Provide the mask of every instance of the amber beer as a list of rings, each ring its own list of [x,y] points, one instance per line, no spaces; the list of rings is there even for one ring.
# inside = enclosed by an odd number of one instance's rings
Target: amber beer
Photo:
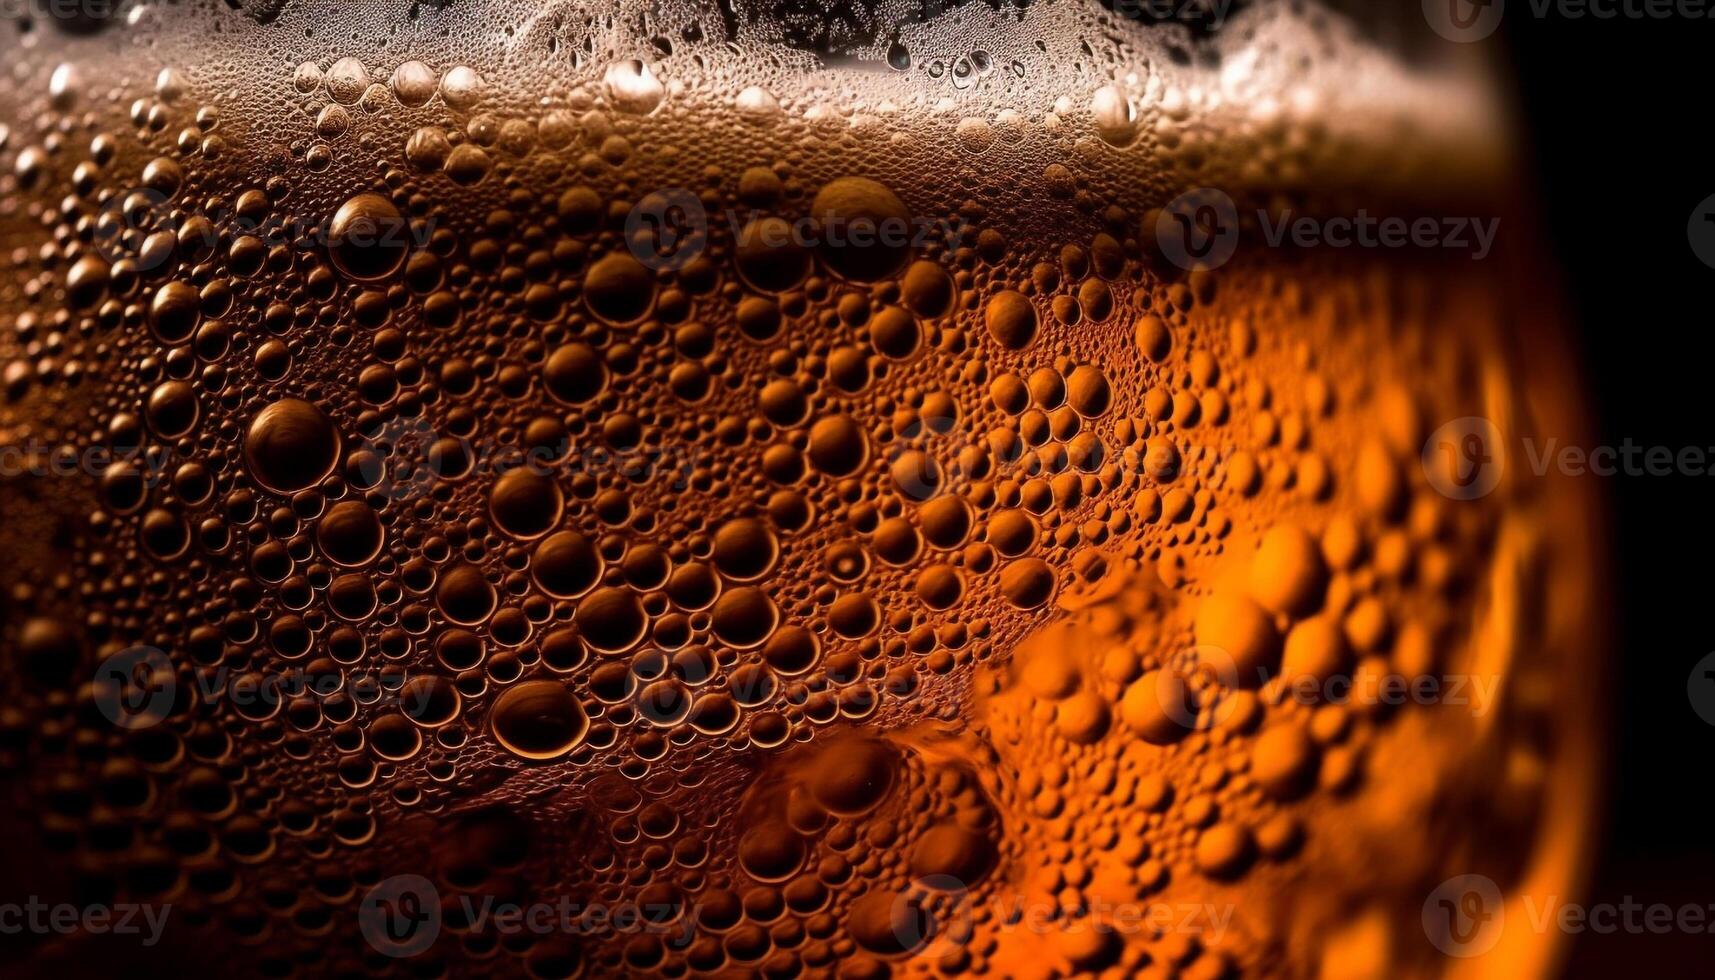
[[[8,12],[0,152],[0,686],[0,774],[12,855],[0,880],[0,954],[27,976],[94,971],[261,976],[1532,976],[1557,968],[1559,937],[1529,927],[1522,903],[1578,894],[1601,735],[1600,514],[1585,487],[1508,462],[1507,447],[1542,434],[1573,442],[1583,418],[1494,92],[1480,64],[1400,56],[1339,15],[1303,5],[811,5],[239,2]],[[1472,222],[1500,231],[1478,256],[1435,232]],[[1402,240],[1343,233],[1372,219],[1413,231]]]

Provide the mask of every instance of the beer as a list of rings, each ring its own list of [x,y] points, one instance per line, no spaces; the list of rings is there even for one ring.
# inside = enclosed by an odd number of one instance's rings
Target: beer
[[[1517,912],[1521,895],[1575,893],[1583,872],[1600,726],[1599,511],[1585,488],[1507,461],[1518,438],[1580,432],[1575,366],[1564,352],[1495,94],[1479,65],[1423,66],[1308,5],[841,5],[234,2],[28,8],[3,24],[13,56],[0,128],[0,402],[5,822],[18,857],[1,877],[7,902],[139,910],[145,938],[81,913],[4,939],[26,972],[97,966],[253,975],[1360,977],[1551,971],[1561,947]]]

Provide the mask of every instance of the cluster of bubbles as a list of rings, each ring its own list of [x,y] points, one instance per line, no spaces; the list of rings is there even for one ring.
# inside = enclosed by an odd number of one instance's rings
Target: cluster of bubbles
[[[803,975],[1223,975],[1337,961],[1361,976],[1393,928],[1361,903],[1433,872],[1433,861],[1375,830],[1465,797],[1400,773],[1514,755],[1479,785],[1530,797],[1554,747],[1461,719],[1294,698],[1297,681],[1468,668],[1477,639],[1526,646],[1534,543],[1510,531],[1519,505],[1507,491],[1464,506],[1437,496],[1417,461],[1427,419],[1474,414],[1498,316],[1479,283],[1427,266],[1295,256],[1186,273],[1154,247],[1154,207],[1190,172],[1264,181],[1382,159],[1394,175],[1417,148],[1369,142],[1371,157],[1270,107],[1217,141],[1240,88],[1216,57],[1223,43],[1272,65],[1294,16],[1265,4],[1233,42],[1204,23],[1139,30],[1099,8],[1034,14],[973,4],[888,35],[854,13],[840,35],[729,61],[732,39],[809,30],[804,12],[656,11],[648,37],[581,5],[422,5],[404,14],[245,2],[240,12],[139,7],[93,36],[22,43],[19,99],[0,123],[0,436],[104,460],[71,480],[0,483],[0,541],[7,546],[0,768],[46,866],[91,894],[173,903],[176,956],[261,974]],[[646,910],[643,929],[510,934],[457,918],[455,896],[529,904],[564,897]],[[397,959],[359,927],[364,894],[404,872],[433,880],[444,922],[435,943]],[[1101,903],[1236,896],[1260,894],[1225,937],[1092,923]],[[1375,825],[1323,835],[1373,780]],[[806,50],[877,54],[889,75],[816,64]],[[661,228],[665,199],[697,225],[669,241]],[[1313,897],[1330,876],[1307,853],[1359,869]],[[234,47],[215,58],[200,30],[212,23]],[[1329,42],[1347,72],[1377,59]],[[1033,930],[1006,897],[1049,910]]]

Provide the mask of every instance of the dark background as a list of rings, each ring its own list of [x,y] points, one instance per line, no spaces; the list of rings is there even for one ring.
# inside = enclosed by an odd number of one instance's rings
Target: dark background
[[[1509,51],[1519,115],[1528,135],[1541,206],[1564,279],[1544,286],[1568,291],[1576,321],[1590,406],[1602,443],[1715,447],[1715,402],[1704,313],[1715,276],[1689,249],[1686,226],[1696,204],[1715,192],[1709,98],[1715,91],[1715,21],[1536,18],[1525,0],[1510,0],[1499,34],[1485,42]],[[1614,718],[1605,842],[1599,854],[1590,902],[1715,903],[1715,828],[1702,802],[1715,731],[1691,709],[1685,687],[1693,666],[1715,647],[1708,559],[1715,537],[1715,476],[1612,476],[1604,487],[1613,508]],[[1576,937],[1567,970],[1572,977],[1687,977],[1715,975],[1715,935],[1585,934]]]

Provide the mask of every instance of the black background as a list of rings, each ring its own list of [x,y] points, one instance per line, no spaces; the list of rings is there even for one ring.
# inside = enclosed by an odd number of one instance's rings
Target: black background
[[[1688,248],[1686,225],[1697,204],[1715,191],[1709,102],[1715,94],[1715,20],[1536,18],[1526,0],[1510,0],[1495,43],[1508,52],[1521,122],[1526,130],[1541,206],[1575,314],[1592,414],[1604,444],[1715,447],[1705,307],[1715,276]],[[1605,841],[1598,858],[1591,902],[1715,903],[1715,829],[1701,800],[1715,734],[1690,707],[1685,687],[1693,666],[1715,647],[1707,560],[1715,541],[1715,476],[1612,476],[1604,488],[1613,509],[1614,717]],[[1715,975],[1715,935],[1584,934],[1574,941],[1567,972],[1574,977],[1617,976],[1686,977]]]

